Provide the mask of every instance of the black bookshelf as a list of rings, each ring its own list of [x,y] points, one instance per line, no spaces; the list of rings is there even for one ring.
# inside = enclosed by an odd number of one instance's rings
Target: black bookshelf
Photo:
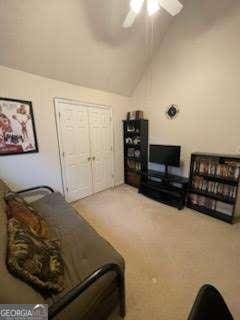
[[[188,195],[187,206],[195,210],[226,222],[233,223],[235,218],[240,214],[239,199],[238,200],[240,176],[240,156],[234,155],[227,155],[203,153],[195,153],[191,155],[190,176]]]
[[[133,186],[138,188],[140,184],[141,174],[147,171],[148,167],[148,120],[141,119],[139,120],[127,120],[123,121],[124,135],[124,171],[125,183]]]

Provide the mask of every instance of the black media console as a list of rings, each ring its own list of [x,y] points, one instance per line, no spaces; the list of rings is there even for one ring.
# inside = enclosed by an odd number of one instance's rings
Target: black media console
[[[188,178],[152,170],[148,170],[146,173],[142,173],[140,186],[138,192],[148,197],[168,205],[174,206],[180,210],[184,208],[186,200],[187,193],[188,187]]]

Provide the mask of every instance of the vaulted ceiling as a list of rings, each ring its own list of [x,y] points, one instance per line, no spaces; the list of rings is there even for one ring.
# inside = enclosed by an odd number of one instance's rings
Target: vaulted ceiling
[[[158,47],[173,18],[162,9],[154,18],[147,17],[144,10],[131,29],[123,29],[121,25],[129,9],[129,0],[5,0],[0,0],[0,64],[50,78],[88,87],[126,95],[130,95],[139,81],[144,71]]]

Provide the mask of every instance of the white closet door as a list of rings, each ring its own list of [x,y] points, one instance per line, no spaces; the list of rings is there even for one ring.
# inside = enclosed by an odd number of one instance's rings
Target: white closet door
[[[113,137],[112,133],[111,112],[109,109],[99,108],[89,108],[90,137],[91,143],[91,148],[93,172],[93,184],[94,192],[98,192],[113,186]]]
[[[91,163],[90,146],[89,125],[88,112],[88,108],[84,106],[76,105],[69,103],[58,103],[59,121],[59,126],[60,144],[64,185],[66,199],[69,201],[74,201],[87,196],[93,193],[92,180],[92,172]]]

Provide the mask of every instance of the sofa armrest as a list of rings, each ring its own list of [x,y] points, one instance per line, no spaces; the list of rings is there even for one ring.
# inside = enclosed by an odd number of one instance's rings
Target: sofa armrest
[[[20,190],[15,193],[19,194],[23,194],[23,196],[27,202],[31,203],[42,198],[43,197],[47,195],[46,191],[50,193],[54,193],[54,191],[51,187],[43,185],[42,186],[38,186],[29,188],[28,189]]]
[[[54,191],[51,187],[43,185],[44,186],[38,186],[22,190],[16,192],[19,194],[25,193],[38,190],[45,189],[46,189],[52,193],[54,193]]]
[[[126,311],[125,308],[125,284],[124,273],[121,269],[117,264],[111,263],[112,264],[107,264],[98,269],[89,276],[87,277],[79,284],[67,293],[62,297],[55,303],[49,307],[49,319],[51,319],[77,298],[87,289],[99,279],[107,273],[111,272],[115,272],[117,276],[118,283],[120,296],[120,316],[124,319]]]

